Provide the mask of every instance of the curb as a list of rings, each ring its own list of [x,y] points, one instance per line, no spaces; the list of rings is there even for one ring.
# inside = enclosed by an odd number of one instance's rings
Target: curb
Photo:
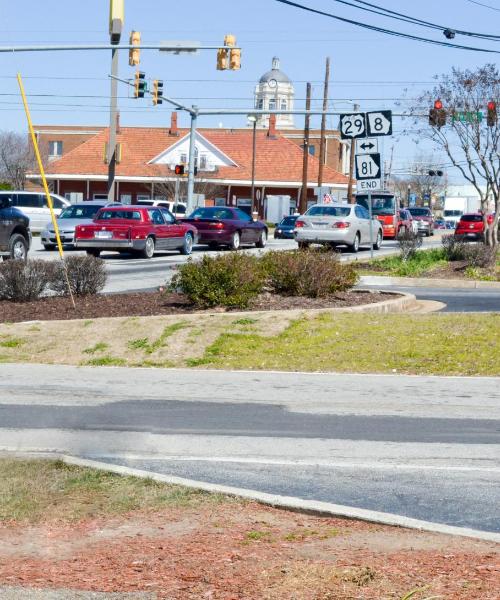
[[[488,281],[461,280],[451,279],[413,278],[382,276],[359,276],[359,284],[363,285],[417,287],[445,288],[468,289],[489,289],[500,290],[500,282]]]
[[[341,517],[416,530],[476,539],[493,542],[500,543],[500,534],[490,532],[452,526],[415,519],[395,514],[375,511],[320,501],[306,500],[299,498],[270,494],[249,489],[227,486],[160,474],[148,471],[121,466],[94,460],[83,459],[63,454],[56,454],[57,458],[70,465],[92,468],[125,476],[131,476],[150,479],[158,482],[182,486],[212,493],[217,493],[249,499],[273,507],[320,516]]]

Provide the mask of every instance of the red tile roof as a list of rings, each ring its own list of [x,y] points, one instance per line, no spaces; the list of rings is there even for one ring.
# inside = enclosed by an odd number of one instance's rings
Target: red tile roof
[[[186,129],[179,129],[179,137],[170,136],[167,129],[122,127],[116,141],[122,144],[122,159],[116,168],[116,176],[128,178],[174,175],[166,165],[147,164],[190,132]],[[255,182],[293,182],[300,186],[302,179],[303,152],[299,146],[279,135],[274,138],[267,137],[267,131],[257,130]],[[203,172],[203,178],[247,181],[251,180],[252,154],[252,130],[198,129],[199,133],[236,163],[236,167],[220,167],[216,173]],[[109,137],[107,128],[59,159],[50,163],[47,168],[47,175],[86,175],[103,176],[107,175],[108,166],[103,159],[105,143]],[[325,165],[323,173],[324,184],[347,184],[349,178]],[[308,167],[308,179],[311,185],[317,181],[319,161],[310,155]]]

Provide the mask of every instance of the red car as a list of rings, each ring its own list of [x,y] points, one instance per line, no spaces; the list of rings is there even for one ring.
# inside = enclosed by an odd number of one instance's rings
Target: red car
[[[227,207],[199,207],[187,219],[183,219],[182,223],[189,223],[198,229],[199,243],[208,244],[212,249],[222,245],[228,246],[236,251],[242,244],[254,244],[260,248],[265,247],[268,237],[268,229],[263,221],[255,221],[246,213],[239,208]]]
[[[484,228],[483,215],[479,213],[472,213],[468,214],[463,214],[456,226],[454,234],[457,236],[462,236],[468,239],[480,240],[484,240]],[[487,223],[493,223],[493,215],[487,215]]]
[[[78,225],[75,230],[75,248],[84,249],[93,256],[99,256],[100,252],[105,250],[123,252],[131,252],[150,259],[156,251],[177,250],[186,255],[191,254],[193,246],[197,241],[198,237],[196,229],[190,225],[177,221],[173,215],[166,209],[160,207],[128,206],[121,206],[101,208],[94,218],[92,224]]]

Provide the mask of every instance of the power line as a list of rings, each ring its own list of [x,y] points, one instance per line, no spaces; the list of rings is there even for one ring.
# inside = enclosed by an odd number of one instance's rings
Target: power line
[[[483,7],[488,8],[492,10],[499,11],[500,13],[500,9],[483,3],[476,0],[466,0],[466,1]]]
[[[284,4],[309,12],[330,18],[366,29],[393,36],[446,47],[472,51],[477,52],[483,52],[496,54],[500,54],[500,51],[490,49],[468,46],[435,40],[384,28],[341,17],[337,15],[316,9],[288,0],[274,0],[280,3]]]

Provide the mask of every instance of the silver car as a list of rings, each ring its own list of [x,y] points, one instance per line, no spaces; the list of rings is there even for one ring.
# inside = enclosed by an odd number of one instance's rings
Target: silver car
[[[77,203],[69,206],[63,210],[57,219],[61,241],[63,245],[74,245],[75,226],[82,224],[91,223],[98,210],[108,205],[108,201],[97,200],[95,201],[86,201]],[[57,244],[55,232],[51,220],[41,232],[40,237],[45,250],[53,250]]]
[[[298,218],[295,224],[294,237],[300,248],[306,248],[312,243],[327,245],[334,247],[338,245],[347,245],[352,252],[358,252],[360,245],[370,245],[370,220],[368,211],[362,205],[354,204],[331,203],[329,204],[317,204],[308,209],[306,213]],[[372,218],[373,248],[378,250],[381,246],[383,237],[383,231],[382,226],[376,218]]]

